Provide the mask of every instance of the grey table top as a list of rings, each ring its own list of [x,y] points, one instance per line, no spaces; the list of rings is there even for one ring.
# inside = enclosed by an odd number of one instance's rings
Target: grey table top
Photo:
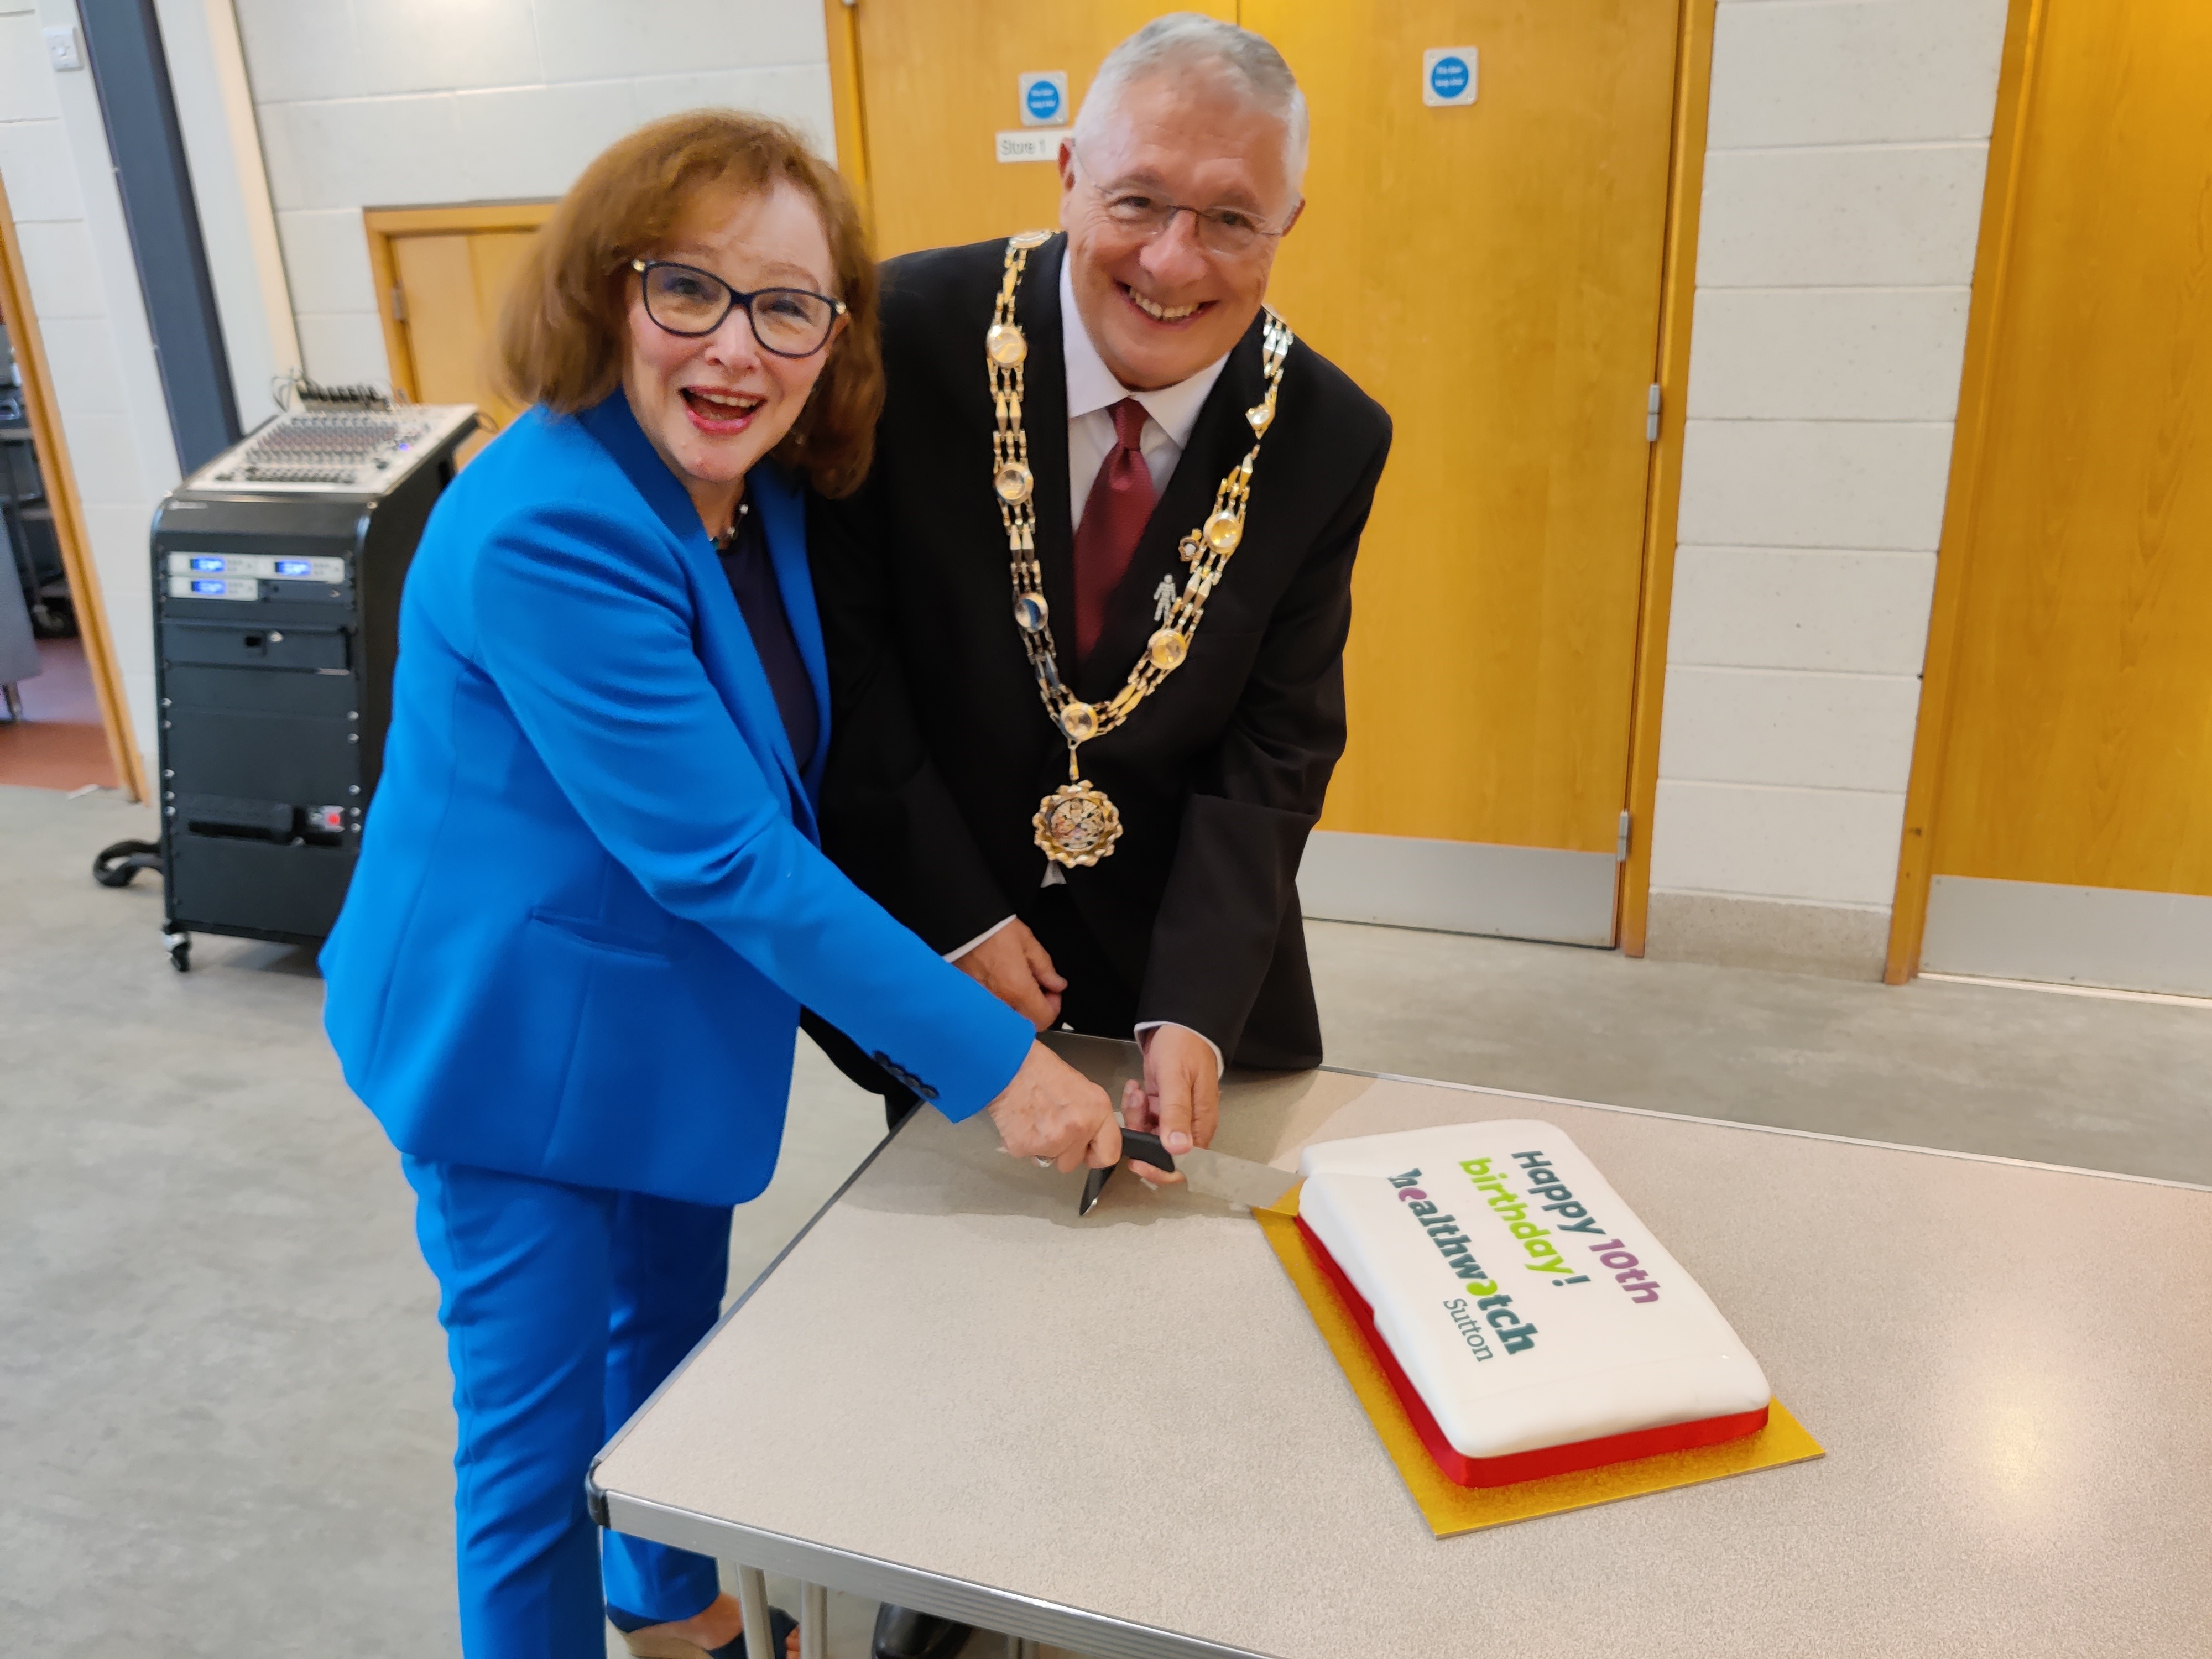
[[[1289,1166],[1309,1140],[1492,1117],[1539,1117],[1564,1126],[1725,1310],[1785,1401],[1826,1449],[1826,1458],[1442,1540],[1432,1538],[1256,1224],[1239,1211],[1119,1178],[1089,1218],[1075,1218],[1077,1181],[999,1154],[987,1123],[952,1127],[925,1110],[886,1145],[605,1454],[595,1475],[614,1527],[1105,1656],[1269,1654],[1286,1659],[1545,1650],[1598,1656],[2203,1656],[2212,1652],[2212,1194],[2190,1188],[1412,1081],[1329,1072],[1230,1083],[1218,1147]],[[1098,1042],[1067,1050],[1103,1080],[1127,1073],[1134,1050]]]

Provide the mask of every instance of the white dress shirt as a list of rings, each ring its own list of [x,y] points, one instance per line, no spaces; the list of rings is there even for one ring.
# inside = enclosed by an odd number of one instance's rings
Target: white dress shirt
[[[1226,355],[1180,382],[1158,390],[1133,391],[1121,383],[1104,362],[1091,338],[1074,301],[1068,260],[1062,257],[1059,283],[1068,425],[1070,528],[1079,525],[1097,472],[1118,442],[1110,409],[1125,398],[1134,398],[1148,415],[1139,442],[1157,495],[1164,492],[1206,399],[1226,363]],[[954,963],[1012,922],[1011,915],[945,957]],[[1059,863],[1048,861],[1041,885],[1063,884],[1066,878]],[[1149,1031],[1167,1022],[1147,1022],[1135,1028],[1136,1039],[1142,1044]],[[1216,1054],[1218,1073],[1226,1068],[1219,1045],[1200,1034]]]

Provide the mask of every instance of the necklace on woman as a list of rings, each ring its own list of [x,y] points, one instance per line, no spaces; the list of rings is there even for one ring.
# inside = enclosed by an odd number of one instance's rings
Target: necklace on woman
[[[1007,242],[1003,277],[985,346],[995,412],[992,482],[1010,546],[1014,617],[1047,714],[1067,744],[1070,781],[1043,799],[1033,820],[1036,843],[1054,863],[1068,867],[1092,866],[1110,854],[1122,829],[1119,811],[1108,797],[1080,775],[1077,750],[1083,743],[1119,726],[1185,659],[1210,595],[1239,544],[1260,443],[1273,421],[1292,331],[1267,307],[1262,340],[1266,392],[1260,404],[1244,411],[1255,441],[1218,485],[1211,514],[1179,542],[1180,557],[1190,569],[1179,594],[1165,577],[1154,619],[1159,623],[1121,690],[1103,706],[1075,699],[1060,678],[1035,547],[1034,483],[1021,416],[1026,337],[1015,319],[1014,296],[1030,252],[1050,239],[1048,231],[1016,234]],[[1063,319],[1065,326],[1081,326],[1079,319]]]
[[[718,556],[726,556],[733,547],[749,510],[749,503],[741,500],[738,504],[729,526],[721,532],[710,533],[710,542]]]

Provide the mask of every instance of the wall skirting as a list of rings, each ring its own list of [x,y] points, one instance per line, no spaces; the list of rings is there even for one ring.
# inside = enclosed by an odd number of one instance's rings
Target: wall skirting
[[[1936,875],[1931,880],[1919,967],[1932,971],[2212,997],[2212,896]]]
[[[1308,917],[1598,946],[1613,944],[1614,894],[1619,866],[1613,855],[1536,848],[1316,830],[1309,840],[1299,877],[1300,905]]]
[[[1881,978],[1889,923],[1887,910],[1735,896],[1658,890],[1651,894],[1647,957],[1871,981]]]

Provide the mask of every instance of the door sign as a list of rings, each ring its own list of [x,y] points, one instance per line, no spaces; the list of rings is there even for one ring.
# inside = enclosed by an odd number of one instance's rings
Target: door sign
[[[1020,120],[1024,126],[1053,126],[1063,124],[1069,118],[1067,76],[1065,71],[1021,72],[1017,77]]]
[[[1000,131],[995,136],[995,153],[997,161],[1002,163],[1025,162],[1057,162],[1060,142],[1066,134],[1066,129]]]
[[[1476,101],[1478,57],[1476,48],[1468,46],[1431,48],[1424,52],[1422,69],[1422,101],[1429,106],[1457,106],[1472,105]]]

